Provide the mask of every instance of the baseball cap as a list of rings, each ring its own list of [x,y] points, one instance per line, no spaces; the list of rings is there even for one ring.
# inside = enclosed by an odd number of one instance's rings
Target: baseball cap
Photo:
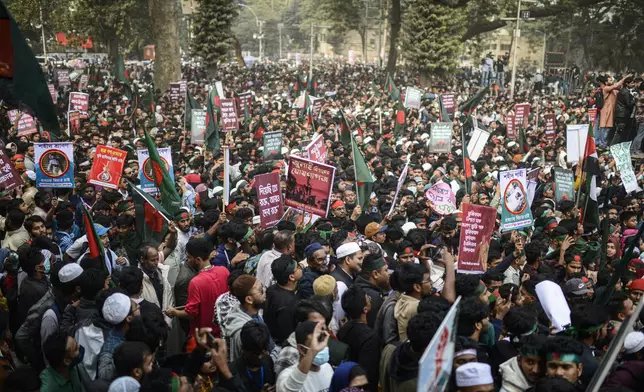
[[[581,296],[585,295],[590,292],[590,291],[582,279],[578,278],[574,278],[567,281],[564,287],[564,294],[569,296],[573,295],[577,296]]]

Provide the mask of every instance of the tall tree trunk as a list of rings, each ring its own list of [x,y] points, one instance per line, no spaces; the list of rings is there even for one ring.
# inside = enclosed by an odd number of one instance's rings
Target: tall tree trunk
[[[397,51],[398,37],[400,32],[401,26],[401,4],[400,0],[392,0],[391,17],[390,44],[389,48],[389,52],[386,70],[387,72],[392,74],[395,72],[397,59]]]
[[[155,88],[163,92],[168,89],[170,83],[177,81],[181,78],[181,71],[178,21],[176,17],[175,9],[178,5],[177,0],[150,0],[149,2],[151,19],[155,37],[155,69],[154,76]]]
[[[119,54],[119,40],[115,36],[111,36],[113,37],[107,41],[107,43],[108,57],[112,64],[115,64]]]
[[[242,54],[242,50],[241,45],[237,37],[233,37],[233,45],[235,53],[235,58],[237,62],[240,67],[245,67],[245,62]]]
[[[363,56],[363,60],[366,64],[368,62],[367,49],[367,28],[365,27],[358,29],[358,31],[360,36],[362,49]]]

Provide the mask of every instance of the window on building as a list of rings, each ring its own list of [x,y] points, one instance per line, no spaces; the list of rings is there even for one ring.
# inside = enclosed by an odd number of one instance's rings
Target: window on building
[[[490,43],[489,50],[494,51],[497,49],[497,44],[495,43],[491,44]]]
[[[511,45],[509,44],[501,44],[501,50],[504,51],[510,51],[511,49]]]

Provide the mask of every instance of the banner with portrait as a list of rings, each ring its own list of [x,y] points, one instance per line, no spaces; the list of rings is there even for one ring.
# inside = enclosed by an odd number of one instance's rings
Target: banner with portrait
[[[35,157],[36,187],[41,188],[75,188],[74,177],[73,145],[70,141],[65,143],[35,143],[34,146]]]
[[[98,145],[96,148],[96,152],[88,179],[89,183],[108,188],[117,189],[121,178],[127,154],[128,152],[102,145]]]
[[[158,190],[155,183],[152,163],[149,158],[149,153],[147,149],[143,149],[141,150],[137,150],[137,154],[139,166],[139,170],[140,188],[144,191],[151,194],[156,194]],[[157,151],[169,174],[173,183],[174,181],[174,170],[172,160],[171,150],[170,146],[165,148],[158,148]]]
[[[500,181],[502,210],[501,223],[501,231],[518,230],[533,225],[533,219],[531,211],[529,207],[527,189],[527,184],[526,169],[516,169],[518,170],[504,171],[500,173]]]

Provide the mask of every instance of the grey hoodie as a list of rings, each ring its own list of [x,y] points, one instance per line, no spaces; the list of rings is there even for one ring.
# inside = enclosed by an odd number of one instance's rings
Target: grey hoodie
[[[252,320],[251,316],[242,310],[240,306],[234,306],[225,317],[222,326],[226,332],[228,337],[228,342],[230,363],[231,363],[241,356],[242,349],[240,333],[242,328],[247,322]]]
[[[523,373],[518,362],[518,355],[499,365],[499,370],[502,376],[502,384],[500,392],[523,392],[529,389],[533,386],[526,378]]]

